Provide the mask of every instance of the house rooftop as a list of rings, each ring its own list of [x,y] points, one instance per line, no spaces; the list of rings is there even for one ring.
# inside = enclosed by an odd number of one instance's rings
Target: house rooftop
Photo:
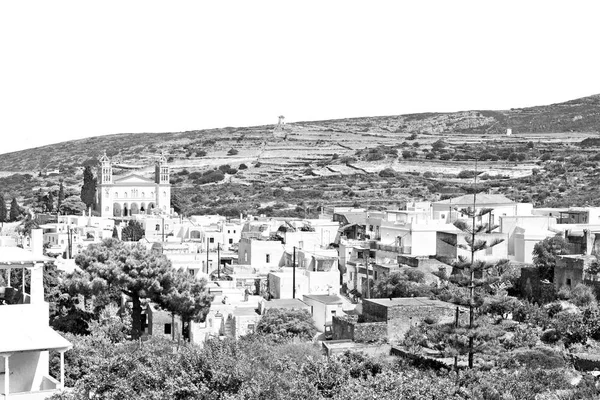
[[[476,197],[476,205],[497,204],[516,204],[515,202],[509,199],[503,195],[497,194],[489,194],[479,193]],[[462,196],[461,196],[436,202],[438,204],[470,205],[472,205],[474,201],[474,194],[467,194]]]
[[[262,302],[262,309],[280,308],[287,309],[300,309],[308,307],[306,303],[299,299],[271,299],[273,300]]]
[[[19,247],[0,247],[0,269],[4,266],[12,267],[17,267],[20,265],[28,264],[41,263],[54,260],[53,259],[42,255],[35,255],[30,251],[23,249]]]
[[[363,302],[370,302],[387,307],[407,306],[420,307],[424,307],[452,308],[456,307],[456,305],[439,300],[433,300],[426,297],[405,297],[401,298],[396,298],[388,299],[390,298],[372,299],[363,299]]]
[[[236,307],[233,312],[233,315],[237,317],[246,316],[257,316],[258,314],[257,310],[255,308],[249,307]]]
[[[342,304],[342,300],[339,296],[335,295],[304,295],[304,299],[305,298],[317,301],[326,304]]]

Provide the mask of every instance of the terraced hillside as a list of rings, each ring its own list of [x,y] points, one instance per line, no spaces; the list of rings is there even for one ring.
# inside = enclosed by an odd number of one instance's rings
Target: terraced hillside
[[[281,212],[309,212],[325,204],[345,204],[362,203],[379,204],[400,203],[412,198],[431,198],[441,195],[468,191],[473,179],[474,159],[478,158],[477,171],[483,180],[479,188],[508,194],[521,201],[528,196],[542,204],[557,204],[573,190],[581,197],[577,184],[594,179],[596,142],[588,140],[584,148],[577,145],[587,138],[597,138],[600,125],[600,94],[559,104],[503,111],[469,111],[453,113],[432,113],[292,123],[279,130],[274,125],[243,128],[231,127],[189,132],[122,134],[90,138],[0,155],[0,182],[6,196],[16,196],[26,204],[33,204],[31,191],[56,191],[59,179],[63,179],[73,196],[78,192],[83,166],[95,164],[98,156],[105,151],[117,163],[116,173],[135,172],[149,177],[153,172],[153,161],[163,152],[169,159],[177,203],[185,213],[219,211],[230,213],[270,211],[268,207],[276,206]],[[591,176],[583,169],[564,170],[569,179],[562,185],[551,187],[550,191],[563,187],[561,192],[538,195],[519,188],[519,182],[535,177],[541,180],[545,175],[546,163],[553,172],[546,177],[552,179],[558,175],[553,163],[561,157],[563,164],[578,156],[578,166],[587,161]],[[39,173],[59,168],[59,175],[46,177]],[[506,128],[512,129],[513,135],[506,136]]]

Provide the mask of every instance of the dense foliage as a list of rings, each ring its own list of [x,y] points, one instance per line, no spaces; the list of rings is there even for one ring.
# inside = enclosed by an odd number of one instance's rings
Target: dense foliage
[[[132,338],[140,337],[142,329],[141,317],[142,309],[141,299],[148,299],[188,319],[203,319],[210,305],[210,298],[205,287],[206,281],[197,280],[185,271],[172,268],[170,261],[163,255],[147,249],[142,243],[132,246],[112,237],[100,243],[91,245],[76,257],[76,263],[82,269],[73,273],[68,280],[69,292],[87,295],[104,295],[118,291],[128,296],[132,302]]]

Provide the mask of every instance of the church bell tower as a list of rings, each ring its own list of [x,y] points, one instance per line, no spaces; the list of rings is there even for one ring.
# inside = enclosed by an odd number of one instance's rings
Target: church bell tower
[[[169,184],[169,169],[166,158],[162,153],[157,161],[155,167],[155,184]]]

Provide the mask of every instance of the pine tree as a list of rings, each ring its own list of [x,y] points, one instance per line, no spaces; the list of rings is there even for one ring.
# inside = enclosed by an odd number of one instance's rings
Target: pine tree
[[[13,222],[18,220],[21,214],[21,210],[19,206],[15,197],[13,197],[13,199],[11,203],[9,217],[10,217],[10,221]]]
[[[64,201],[65,197],[63,181],[61,179],[60,184],[60,186],[58,194],[57,205],[57,209],[56,207],[57,212],[60,212],[61,211],[61,207]]]
[[[0,195],[0,222],[6,222],[7,220],[7,210],[5,200],[3,195],[1,193]]]
[[[96,189],[96,185],[97,181],[94,177],[91,167],[89,165],[85,167],[83,175],[83,185],[81,191],[81,199],[88,209],[93,207],[95,201]]]
[[[461,214],[466,215],[471,219],[471,225],[463,220],[457,220],[454,224],[458,229],[465,233],[465,244],[449,241],[445,242],[458,248],[470,251],[470,257],[459,256],[458,261],[453,264],[453,274],[447,279],[456,286],[451,301],[456,304],[468,307],[469,311],[469,320],[468,327],[460,327],[457,322],[453,327],[446,326],[446,333],[450,347],[454,347],[455,363],[457,355],[467,353],[469,369],[473,367],[473,355],[476,350],[475,341],[483,345],[494,333],[477,327],[475,323],[475,310],[483,304],[485,293],[483,289],[489,289],[501,279],[500,275],[491,271],[503,271],[502,266],[482,261],[476,259],[476,253],[490,248],[502,243],[503,239],[493,239],[489,241],[478,239],[478,235],[489,234],[498,227],[489,223],[477,224],[477,219],[482,220],[494,210],[487,208],[476,210],[476,194],[474,194],[473,207],[459,210]],[[498,263],[506,264],[506,260],[503,260]]]

